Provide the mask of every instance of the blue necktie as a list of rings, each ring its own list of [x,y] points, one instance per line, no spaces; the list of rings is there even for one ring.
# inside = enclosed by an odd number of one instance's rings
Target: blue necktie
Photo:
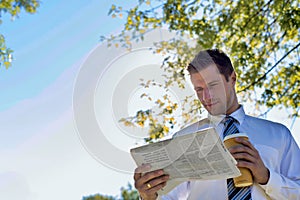
[[[242,187],[236,188],[238,187],[234,187],[233,179],[231,178],[232,179],[227,179],[228,197],[229,200],[251,200],[251,191],[250,187]],[[228,135],[234,134],[239,132],[239,131],[235,124],[234,125],[235,120],[233,117],[229,116],[228,115],[225,119],[224,127],[225,127],[223,134],[224,137]]]

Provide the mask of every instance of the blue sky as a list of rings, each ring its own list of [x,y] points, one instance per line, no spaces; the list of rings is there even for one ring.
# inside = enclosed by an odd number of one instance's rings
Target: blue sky
[[[118,5],[125,1],[93,0],[84,0],[64,1],[53,0],[49,1],[43,1],[37,13],[33,15],[22,13],[14,21],[10,21],[10,16],[3,15],[3,23],[0,27],[1,33],[5,35],[7,45],[14,50],[14,57],[13,66],[7,70],[0,68],[0,161],[0,199],[8,199],[12,200],[19,199],[41,200],[64,199],[80,199],[84,196],[97,193],[117,195],[122,186],[126,186],[128,182],[132,182],[132,175],[109,168],[89,154],[83,142],[78,136],[74,122],[72,105],[74,84],[80,68],[85,60],[93,50],[100,48],[103,58],[108,59],[109,57],[104,46],[99,45],[99,36],[117,33],[122,29],[122,19],[113,19],[107,15],[110,6],[114,3]],[[291,120],[287,118],[286,112],[276,110],[271,112],[268,116],[272,120],[284,123],[288,128],[291,124]],[[300,129],[298,119],[292,130],[293,134],[299,133]],[[125,139],[118,136],[112,136],[116,142],[124,143]],[[126,6],[134,5],[137,1],[126,1]],[[97,97],[101,100],[104,94],[100,91]],[[115,76],[107,80],[114,84]],[[113,152],[105,152],[109,155],[113,155]],[[127,141],[128,145],[132,145],[131,141]],[[146,59],[155,60],[150,56]],[[114,131],[115,127],[107,128]],[[139,62],[145,61],[142,57]],[[114,75],[117,73],[108,71]],[[300,142],[298,135],[297,142]],[[98,110],[101,110],[101,104]]]
[[[1,26],[1,31],[6,37],[6,44],[14,50],[14,59],[13,67],[6,71],[2,69],[2,76],[0,77],[1,97],[1,108],[12,105],[18,101],[38,94],[47,85],[54,81],[62,72],[73,64],[77,62],[95,46],[99,40],[100,35],[105,35],[117,31],[121,24],[121,20],[114,20],[107,16],[108,10],[113,2],[111,1],[101,1],[101,3],[91,0],[87,1],[72,1],[72,3],[64,1],[44,1],[36,14],[32,15],[25,13],[21,13],[19,17],[12,22],[9,15],[5,15],[3,20],[4,22]]]
[[[1,33],[5,36],[7,46],[14,50],[14,57],[13,66],[7,70],[0,68],[0,124],[1,128],[0,135],[0,158],[1,162],[0,171],[0,199],[11,199],[55,199],[59,196],[63,199],[80,199],[84,196],[97,193],[117,195],[122,185],[126,186],[132,175],[121,173],[106,167],[95,160],[83,147],[75,130],[72,109],[72,92],[77,73],[83,60],[99,43],[100,36],[116,33],[121,29],[122,20],[114,19],[106,15],[112,3],[121,4],[121,1],[97,1],[91,0],[55,1],[43,1],[36,14],[21,13],[19,17],[12,22],[9,15],[3,15],[3,23],[0,27]]]

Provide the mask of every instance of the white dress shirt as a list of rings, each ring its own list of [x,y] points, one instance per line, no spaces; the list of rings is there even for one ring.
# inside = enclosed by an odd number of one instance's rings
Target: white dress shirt
[[[300,150],[289,130],[284,125],[246,115],[242,106],[238,110],[231,114],[239,123],[237,126],[240,131],[248,134],[250,141],[258,151],[265,165],[270,170],[270,177],[268,183],[265,185],[254,183],[251,189],[251,194],[252,200],[262,200],[266,199],[283,200],[300,200]],[[183,200],[187,199],[196,200],[228,200],[226,180],[206,180],[204,181],[191,181],[185,182],[179,185],[166,195],[159,197],[164,200],[173,200],[177,199]],[[176,133],[174,136],[192,133],[197,130],[209,127],[215,127],[221,138],[223,138],[223,132],[224,124],[222,121],[225,116],[209,116],[206,123],[196,123]]]

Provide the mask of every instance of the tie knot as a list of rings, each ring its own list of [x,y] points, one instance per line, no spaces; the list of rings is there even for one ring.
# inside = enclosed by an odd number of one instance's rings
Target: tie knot
[[[237,122],[238,121],[234,118],[230,116],[226,116],[223,121],[226,127],[229,123]]]
[[[223,137],[227,136],[228,135],[234,134],[239,132],[239,131],[235,124],[233,123],[237,121],[236,119],[230,116],[226,116],[224,119],[224,126]]]

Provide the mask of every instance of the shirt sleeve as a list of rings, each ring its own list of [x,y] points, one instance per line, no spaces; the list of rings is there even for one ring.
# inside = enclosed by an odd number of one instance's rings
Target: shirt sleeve
[[[269,182],[265,185],[260,185],[265,191],[267,195],[273,199],[283,199],[296,200],[300,200],[300,152],[299,148],[297,144],[293,138],[289,130],[285,126],[282,130],[284,133],[282,138],[284,141],[282,144],[284,145],[283,150],[278,160],[279,164],[279,170],[271,169],[269,167],[270,174]]]

